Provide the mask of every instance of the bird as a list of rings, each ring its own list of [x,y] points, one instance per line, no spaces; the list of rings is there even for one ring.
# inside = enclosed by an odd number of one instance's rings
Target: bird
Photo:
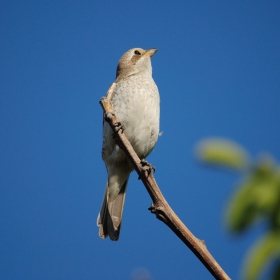
[[[124,133],[127,138],[140,159],[143,160],[151,153],[155,146],[159,135],[160,107],[160,98],[158,88],[152,77],[151,57],[158,51],[154,48],[145,50],[141,48],[133,48],[124,53],[118,62],[114,87],[111,93],[107,93],[106,97],[112,103],[117,120],[121,123],[124,129]],[[104,239],[108,236],[113,242],[119,239],[127,187],[128,181],[130,174],[134,169],[123,152],[115,142],[112,136],[113,130],[103,118],[103,133],[102,158],[106,166],[108,175],[104,197],[101,209],[98,215],[97,222],[99,229],[99,236]]]

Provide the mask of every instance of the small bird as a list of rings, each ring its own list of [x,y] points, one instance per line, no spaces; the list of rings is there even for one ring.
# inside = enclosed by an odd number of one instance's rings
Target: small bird
[[[123,125],[125,134],[135,151],[141,160],[146,158],[154,148],[159,135],[159,131],[160,99],[158,89],[152,77],[151,57],[157,52],[157,49],[150,49],[146,50],[139,48],[133,48],[126,52],[120,59],[117,67],[115,84],[112,92],[106,96],[112,103],[118,121]],[[99,236],[104,239],[109,235],[111,240],[116,241],[119,239],[123,210],[125,199],[128,180],[133,168],[127,159],[124,153],[115,142],[112,136],[113,131],[107,122],[103,121],[103,134],[102,157],[107,169],[108,176],[103,203],[97,219],[97,224],[99,227]]]

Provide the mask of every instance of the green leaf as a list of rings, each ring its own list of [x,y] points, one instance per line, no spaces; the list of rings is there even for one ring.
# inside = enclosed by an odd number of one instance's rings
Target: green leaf
[[[245,262],[245,266],[243,275],[245,280],[253,280],[257,279],[266,266],[272,261],[280,257],[280,232],[270,232],[258,241],[255,244],[250,250]]]
[[[267,162],[261,161],[254,167],[241,183],[232,198],[229,204],[227,214],[227,223],[231,230],[238,232],[245,230],[249,226],[261,218],[268,218],[274,226],[274,228],[279,228],[280,218],[280,212],[280,187],[279,172],[272,164],[268,166]]]
[[[232,231],[236,232],[240,232],[244,230],[259,218],[259,213],[255,199],[253,195],[254,190],[254,186],[252,185],[250,180],[245,180],[242,184],[237,190],[233,196],[232,200],[229,204],[226,216],[226,220],[229,227]]]
[[[235,170],[242,170],[248,166],[249,158],[246,150],[234,142],[229,140],[218,138],[210,138],[200,142],[197,147],[197,157],[204,163],[217,165],[223,167],[231,168]]]

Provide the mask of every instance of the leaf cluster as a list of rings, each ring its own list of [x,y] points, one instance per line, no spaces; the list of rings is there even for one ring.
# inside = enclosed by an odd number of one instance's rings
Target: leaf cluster
[[[274,263],[271,279],[276,280],[280,280],[280,165],[275,162],[271,156],[265,155],[261,156],[258,160],[253,161],[250,159],[246,150],[234,142],[222,139],[208,139],[203,141],[198,145],[197,152],[199,160],[206,164],[218,167],[225,167],[232,170],[240,172],[240,181],[229,203],[226,216],[227,226],[232,232],[240,234],[257,223],[261,221],[265,222],[268,226],[266,231],[252,246],[247,255],[244,265],[243,275],[244,279],[252,280],[257,279],[270,264]]]

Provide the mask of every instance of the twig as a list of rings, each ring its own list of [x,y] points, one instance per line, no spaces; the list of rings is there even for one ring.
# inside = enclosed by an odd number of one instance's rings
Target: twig
[[[208,251],[204,241],[197,238],[193,235],[177,216],[165,199],[160,190],[154,178],[153,173],[147,166],[143,166],[143,162],[139,158],[120,127],[120,125],[114,113],[113,107],[110,101],[111,92],[114,85],[114,83],[110,88],[107,94],[108,98],[104,97],[99,101],[103,109],[105,121],[107,121],[113,130],[115,136],[114,138],[116,142],[124,152],[138,174],[145,186],[153,202],[149,210],[156,215],[156,217],[167,225],[188,247],[198,258],[209,271],[216,279],[230,279]]]

